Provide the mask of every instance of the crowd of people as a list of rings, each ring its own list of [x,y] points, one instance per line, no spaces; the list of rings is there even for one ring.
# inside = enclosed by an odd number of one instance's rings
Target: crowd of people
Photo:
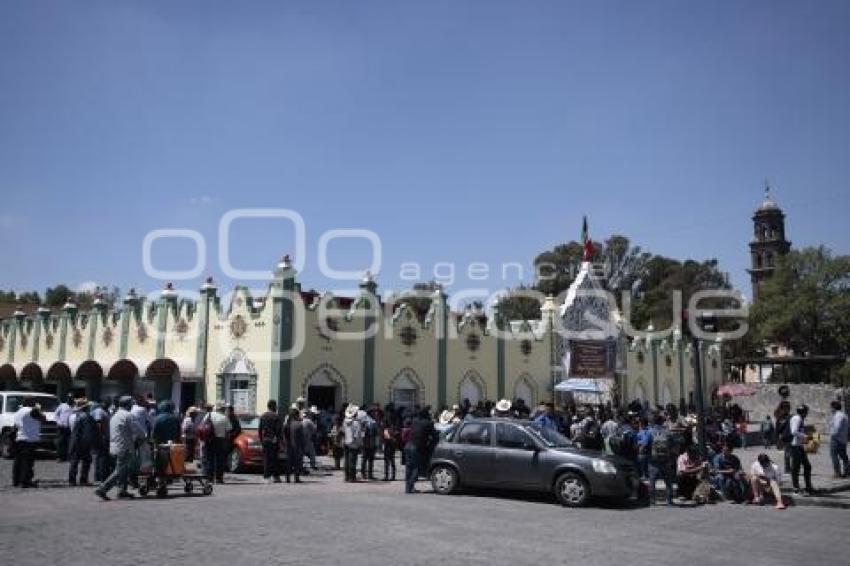
[[[706,419],[707,445],[700,450],[696,437],[697,416],[692,407],[683,412],[674,405],[653,408],[637,400],[620,409],[607,405],[569,404],[557,408],[552,402],[530,407],[521,400],[464,402],[435,412],[431,407],[345,404],[338,413],[307,406],[301,397],[285,411],[279,411],[275,401],[268,401],[267,411],[259,417],[258,439],[263,451],[263,476],[266,483],[301,482],[301,476],[317,468],[316,454],[329,454],[347,482],[375,481],[375,459],[381,455],[384,481],[395,481],[397,452],[405,469],[405,493],[414,493],[416,480],[424,473],[441,434],[469,418],[492,416],[533,420],[537,425],[561,433],[579,447],[618,455],[633,462],[647,489],[648,498],[654,504],[656,485],[663,481],[667,504],[674,503],[674,485],[680,499],[704,503],[719,497],[729,501],[759,503],[771,497],[779,509],[784,508],[779,486],[784,474],[790,474],[795,493],[812,494],[811,467],[806,451],[808,406],[801,405],[793,411],[785,399],[760,425],[765,449],[775,444],[783,449],[784,465],[775,464],[766,452],[758,455],[746,471],[734,450],[746,444],[746,430],[737,426],[745,417],[737,406],[716,407]],[[89,486],[92,463],[97,496],[107,500],[110,489],[117,486],[119,498],[133,497],[128,487],[138,487],[139,448],[147,444],[183,444],[188,464],[199,455],[202,473],[211,481],[223,483],[229,454],[242,427],[232,407],[222,402],[189,408],[180,416],[170,400],[155,405],[152,399],[126,397],[98,403],[70,396],[56,409],[58,460],[68,462],[68,484]],[[15,417],[17,427],[13,484],[24,488],[33,486],[33,453],[39,439],[39,428],[45,417],[31,398],[25,400]],[[830,449],[836,476],[847,477],[850,470],[847,454],[848,417],[834,400],[828,426]]]

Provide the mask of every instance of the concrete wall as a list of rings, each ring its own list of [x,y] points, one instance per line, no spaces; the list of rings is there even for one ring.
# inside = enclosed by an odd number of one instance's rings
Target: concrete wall
[[[827,419],[830,413],[829,403],[835,399],[840,399],[843,390],[828,385],[806,384],[788,384],[791,392],[789,399],[792,405],[792,409],[805,402],[810,408],[807,424],[815,426],[818,431],[825,432]],[[773,418],[774,411],[781,400],[778,391],[780,384],[750,384],[748,385],[757,391],[756,395],[748,396],[734,397],[731,402],[736,403],[749,413],[750,421],[759,422],[768,414]]]

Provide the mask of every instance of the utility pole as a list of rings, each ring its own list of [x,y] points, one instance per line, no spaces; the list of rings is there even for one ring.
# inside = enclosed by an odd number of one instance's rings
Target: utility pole
[[[694,375],[695,396],[695,400],[697,415],[697,429],[698,449],[702,457],[705,458],[707,453],[707,446],[705,424],[705,415],[704,392],[702,370],[702,360],[700,339],[696,334],[692,333],[692,343]],[[710,313],[706,313],[698,317],[696,322],[700,329],[706,332],[716,332],[716,317]]]

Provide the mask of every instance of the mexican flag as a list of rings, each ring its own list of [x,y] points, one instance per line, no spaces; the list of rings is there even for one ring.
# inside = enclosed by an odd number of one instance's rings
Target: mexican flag
[[[586,214],[583,218],[583,222],[581,238],[583,253],[582,261],[587,262],[591,261],[594,251],[593,245],[590,239],[588,229],[588,224]]]

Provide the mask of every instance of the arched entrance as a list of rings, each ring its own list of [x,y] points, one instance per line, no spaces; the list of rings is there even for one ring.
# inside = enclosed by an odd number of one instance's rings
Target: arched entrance
[[[636,382],[634,390],[634,397],[642,402],[647,400],[646,391],[642,382]]]
[[[217,377],[217,397],[232,405],[237,413],[244,414],[254,414],[257,410],[257,373],[254,365],[241,349],[237,349],[232,351],[220,368]]]
[[[663,385],[661,395],[661,405],[665,407],[672,403],[672,397],[671,390],[668,383],[665,382]]]
[[[139,372],[136,364],[131,361],[126,359],[122,359],[112,365],[107,375],[107,379],[102,383],[101,397],[105,399],[113,397],[119,397],[123,395],[131,395],[135,394],[140,396],[145,397],[146,393],[143,388],[134,392],[134,385],[138,380]]]
[[[517,378],[514,388],[514,401],[521,399],[523,400],[526,406],[531,407],[535,406],[537,399],[537,388],[532,377],[528,374],[523,374]]]
[[[92,360],[87,360],[78,367],[76,373],[76,378],[85,383],[85,396],[92,401],[101,401],[103,392],[103,370],[100,364]]]
[[[180,373],[177,365],[172,359],[156,359],[147,368],[144,376],[146,381],[153,381],[154,387],[154,398],[157,403],[164,400],[173,400],[173,384],[180,382]]]
[[[72,374],[68,365],[63,362],[55,362],[49,368],[46,375],[46,380],[47,386],[55,389],[55,393],[60,400],[64,400],[67,395],[72,392],[73,384]]]
[[[458,402],[461,403],[468,399],[471,405],[474,406],[480,401],[485,401],[487,393],[485,382],[477,371],[473,370],[468,370],[460,382],[458,389]]]
[[[339,410],[344,402],[348,400],[347,381],[338,369],[327,362],[317,367],[306,376],[301,385],[301,395],[307,399],[308,406],[315,406],[320,409],[335,411]]]
[[[14,367],[10,364],[7,364],[0,366],[0,389],[5,390],[16,390],[19,386],[17,380],[17,373]]]
[[[43,373],[40,366],[33,362],[31,362],[24,366],[21,371],[20,381],[22,388],[37,392],[44,392],[44,384]]]
[[[416,405],[422,405],[424,397],[424,384],[415,371],[411,368],[404,368],[392,379],[389,386],[388,399],[397,407],[403,407],[409,411]]]

